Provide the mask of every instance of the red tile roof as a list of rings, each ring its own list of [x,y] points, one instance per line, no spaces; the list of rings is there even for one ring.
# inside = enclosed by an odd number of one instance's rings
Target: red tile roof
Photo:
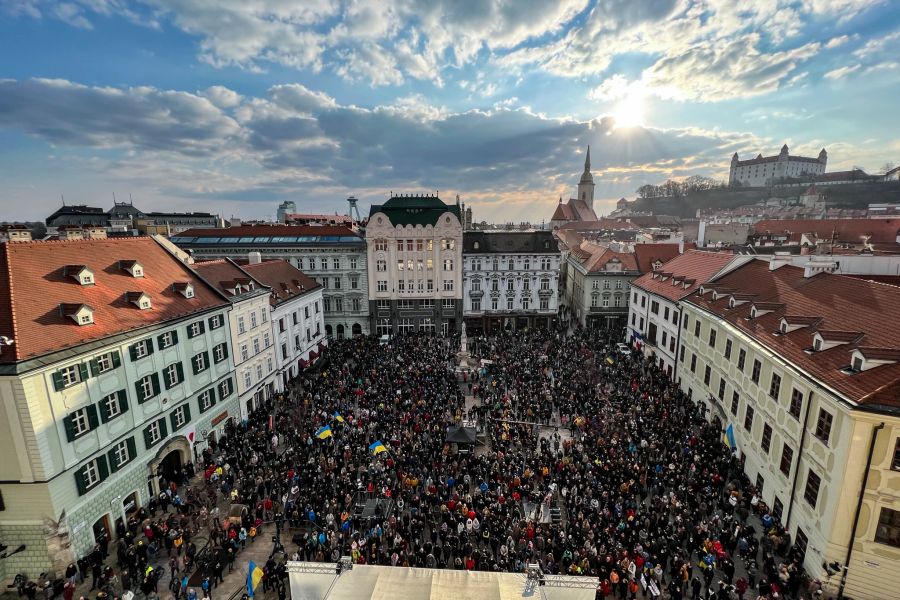
[[[637,265],[633,254],[627,253],[616,252],[588,241],[583,241],[577,246],[573,247],[571,253],[574,258],[580,262],[589,273],[603,271],[605,267],[611,260],[616,259],[622,263],[622,270],[633,272],[637,270]]]
[[[813,234],[820,239],[830,240],[834,233],[836,242],[861,243],[867,235],[870,243],[895,243],[900,229],[900,219],[831,219],[825,220],[803,219],[793,219],[791,220],[763,220],[756,223],[752,230],[754,235],[773,234],[795,234],[798,240],[800,234]]]
[[[231,237],[240,236],[349,236],[360,237],[357,233],[348,227],[337,225],[324,225],[320,226],[308,225],[251,225],[226,228],[195,228],[179,233],[177,237],[216,237],[227,236]]]
[[[634,244],[634,252],[638,268],[641,273],[647,273],[652,271],[652,264],[658,260],[663,263],[667,262],[680,254],[679,243],[670,243],[648,244]]]
[[[665,263],[658,273],[648,272],[633,281],[632,285],[649,292],[676,301],[689,295],[725,267],[736,257],[732,254],[695,250],[690,250]],[[660,276],[660,272],[666,274],[665,280]]]
[[[846,374],[840,370],[851,364],[851,353],[856,347],[900,350],[900,288],[850,277],[822,273],[804,279],[804,268],[787,265],[770,272],[768,261],[754,260],[717,279],[717,292],[726,287],[739,293],[754,294],[754,300],[728,309],[728,294],[713,300],[711,294],[689,296],[685,301],[700,307],[722,318],[775,353],[854,402],[861,404],[880,403],[900,408],[900,363],[880,366],[855,374]],[[801,315],[822,317],[817,324],[774,336],[783,315]],[[804,350],[813,347],[813,335],[817,332],[848,342],[826,350],[809,354]],[[753,303],[778,307],[771,312],[747,321]],[[885,390],[895,390],[892,396]]]
[[[560,202],[554,212],[550,220],[557,221],[570,221],[574,219],[573,213],[570,207],[566,204]]]
[[[199,280],[191,270],[149,237],[90,240],[21,242],[0,244],[0,335],[12,338],[15,344],[0,349],[0,362],[7,363],[28,359],[227,304],[226,300]],[[80,326],[62,314],[60,306],[65,304],[88,305],[93,309],[94,324]],[[93,271],[95,284],[83,286],[63,272],[66,266],[84,264]],[[125,300],[127,292],[146,292],[151,298],[152,310],[139,310]],[[144,277],[136,278],[120,268],[118,261],[138,259],[144,268]],[[174,289],[176,282],[192,282],[195,292],[194,298],[188,299]]]
[[[245,283],[250,281],[254,282],[254,288],[259,287],[260,283],[231,259],[227,258],[203,261],[198,261],[191,266],[201,277],[228,297],[233,297],[232,291],[235,282]]]
[[[258,281],[272,288],[272,293],[270,297],[270,304],[274,306],[310,292],[320,287],[318,283],[285,260],[268,260],[255,264],[241,264],[242,268],[249,273]]]
[[[585,221],[574,221],[566,223],[560,226],[559,229],[567,229],[579,231],[623,230],[631,230],[638,229],[634,224],[607,218],[602,218],[597,220]]]

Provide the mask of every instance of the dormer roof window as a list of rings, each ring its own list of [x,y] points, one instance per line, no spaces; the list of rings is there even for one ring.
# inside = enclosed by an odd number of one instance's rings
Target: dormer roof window
[[[817,317],[786,315],[779,321],[779,330],[782,334],[792,332],[818,323],[821,319]]]
[[[139,278],[143,277],[144,273],[142,265],[138,261],[134,260],[120,260],[119,263],[119,268],[129,273],[132,277]]]
[[[193,284],[189,282],[179,282],[174,284],[174,290],[182,295],[188,299],[194,298],[195,294]]]
[[[813,348],[816,352],[830,349],[840,345],[857,342],[861,338],[863,334],[859,332],[854,332],[831,330],[818,330],[813,337]]]
[[[152,304],[150,296],[145,292],[126,292],[126,300],[136,306],[141,310],[148,310],[152,308]]]
[[[95,283],[94,274],[89,268],[84,265],[68,265],[64,267],[64,276],[71,277],[77,281],[81,286],[92,285]]]
[[[93,308],[86,304],[70,303],[60,304],[60,312],[63,316],[71,319],[80,326],[88,325],[94,323],[93,316]]]
[[[851,368],[853,372],[859,372],[866,371],[879,366],[893,364],[900,362],[900,349],[869,347],[859,347],[854,350],[851,355]]]
[[[750,319],[754,319],[763,316],[783,307],[783,304],[762,302],[760,303],[755,303],[751,306]]]

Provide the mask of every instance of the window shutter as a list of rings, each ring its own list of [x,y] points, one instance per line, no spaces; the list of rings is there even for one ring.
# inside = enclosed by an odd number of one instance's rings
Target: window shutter
[[[161,437],[161,440],[164,440],[167,436],[167,427],[165,419],[164,418],[159,420]]]
[[[109,415],[107,403],[104,398],[99,403],[99,413],[100,419],[102,423],[106,423],[110,420]]]
[[[128,452],[128,460],[130,461],[137,457],[136,448],[135,444],[134,437],[129,437],[126,441]]]
[[[112,351],[111,356],[113,368],[119,368],[121,365],[121,357],[119,351]]]
[[[154,396],[158,395],[160,392],[160,388],[159,377],[158,373],[152,373],[151,377]]]
[[[136,353],[136,344],[132,344],[128,349],[129,351],[130,359],[133,363],[137,360]]]
[[[91,375],[95,376],[99,375],[100,371],[98,361],[96,358],[89,360],[90,371]]]
[[[205,332],[205,322],[201,320],[200,322],[199,320],[200,330],[200,334],[206,333]]]
[[[81,381],[86,381],[90,376],[89,370],[87,365],[83,363],[79,363],[78,368],[79,368],[80,376]]]
[[[63,418],[63,422],[67,439],[70,442],[74,441],[75,436],[74,426],[70,415]]]
[[[164,335],[166,334],[161,334],[157,336],[157,342],[158,348],[162,350],[164,347]]]
[[[153,341],[149,339],[147,340],[146,341],[146,345],[148,353],[148,355],[152,355],[154,352],[154,346],[152,342]]]
[[[178,380],[179,383],[183,382],[184,380],[183,366],[181,362],[177,362],[176,365]]]
[[[228,358],[229,354],[228,348],[228,344],[227,343],[223,343],[222,346],[224,353],[223,351],[223,356],[226,358]]]
[[[172,333],[173,346],[177,344],[178,342],[178,334],[177,330],[174,330],[170,333]]]
[[[149,426],[145,428],[144,427],[143,432],[145,444],[145,448],[149,450],[152,447],[150,431],[150,427]]]
[[[101,454],[95,459],[97,463],[98,472],[100,477],[101,482],[108,478],[109,474],[109,470],[107,464],[106,456]]]
[[[129,408],[128,406],[127,393],[125,389],[122,389],[117,392],[119,404],[120,404],[120,412],[123,413],[127,412]]]
[[[107,453],[107,458],[109,469],[111,473],[115,473],[118,469],[116,458],[116,451],[115,447]]]
[[[185,424],[189,423],[191,420],[191,413],[190,404],[188,403],[184,405]]]
[[[210,366],[210,355],[209,351],[205,351],[201,354],[203,354],[204,362],[204,368],[209,370]]]
[[[174,410],[171,414],[170,412],[169,418],[172,428],[173,431],[176,431],[177,429],[176,413]]]
[[[77,489],[79,496],[83,495],[87,492],[84,477],[84,472],[85,468],[83,467],[74,472],[74,476],[76,484]]]
[[[195,355],[191,360],[191,365],[193,374],[197,375],[200,371],[198,367],[198,363],[197,358],[201,355]]]
[[[86,407],[89,426],[91,430],[96,429],[99,424],[97,409],[95,405],[90,405]]]
[[[55,391],[61,391],[64,387],[63,381],[61,373],[59,371],[52,373],[53,384]]]

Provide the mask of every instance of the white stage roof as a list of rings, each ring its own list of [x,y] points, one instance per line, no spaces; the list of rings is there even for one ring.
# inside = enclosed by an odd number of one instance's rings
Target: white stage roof
[[[450,598],[461,600],[510,600],[523,598],[538,600],[594,600],[598,581],[596,577],[560,578],[547,576],[545,586],[537,587],[527,584],[525,574],[396,567],[357,565],[337,577],[334,563],[288,562],[288,568],[292,600],[443,600]]]

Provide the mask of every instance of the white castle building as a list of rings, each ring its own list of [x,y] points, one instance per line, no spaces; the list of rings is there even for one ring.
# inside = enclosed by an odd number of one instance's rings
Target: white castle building
[[[729,175],[729,185],[738,185],[753,187],[765,186],[774,181],[790,178],[816,176],[824,174],[827,161],[827,153],[824,147],[816,158],[789,155],[789,147],[785,144],[778,155],[764,157],[759,153],[756,158],[740,161],[737,152],[732,157]]]

